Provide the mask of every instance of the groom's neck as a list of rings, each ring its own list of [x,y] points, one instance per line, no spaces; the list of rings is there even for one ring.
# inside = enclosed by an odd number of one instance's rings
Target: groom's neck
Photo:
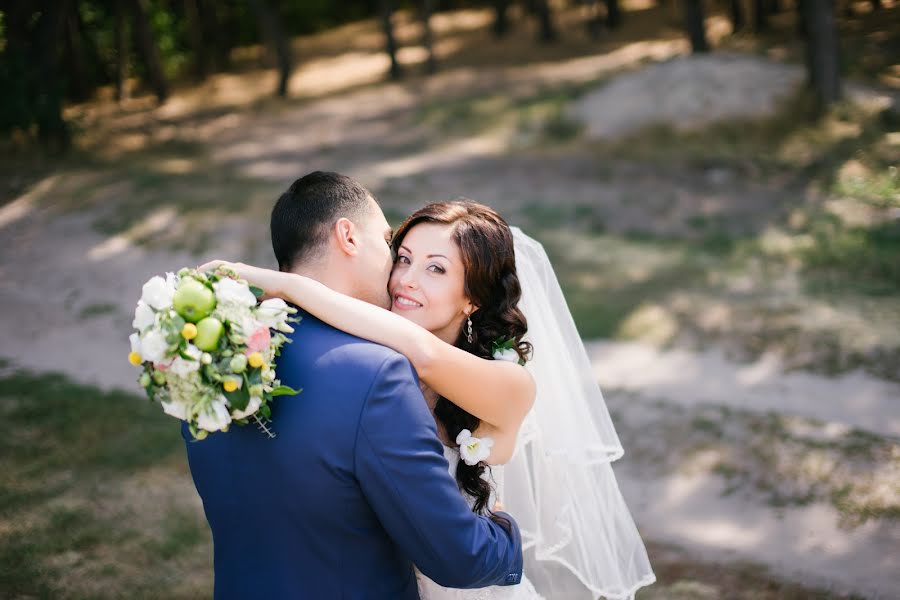
[[[310,278],[319,282],[331,289],[344,294],[352,296],[354,291],[352,279],[344,273],[337,269],[330,268],[325,265],[296,265],[290,272]]]

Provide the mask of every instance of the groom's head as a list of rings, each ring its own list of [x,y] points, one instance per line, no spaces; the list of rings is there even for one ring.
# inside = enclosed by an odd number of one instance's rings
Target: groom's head
[[[391,229],[373,196],[356,181],[337,173],[316,171],[296,180],[277,202],[272,212],[270,225],[273,249],[281,271],[295,272],[310,276],[341,292],[386,308],[390,306],[387,284],[392,265],[390,246]]]

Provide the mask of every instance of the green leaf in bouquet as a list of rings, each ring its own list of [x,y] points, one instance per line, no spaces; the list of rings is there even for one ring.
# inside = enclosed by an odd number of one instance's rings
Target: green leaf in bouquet
[[[249,288],[251,292],[255,295],[257,299],[261,298],[264,294],[264,290],[256,286],[250,285]]]
[[[248,386],[245,385],[232,392],[222,392],[228,400],[232,408],[239,410],[245,410],[249,402],[250,397],[249,395]]]
[[[296,395],[302,392],[302,388],[299,390],[295,390],[288,386],[281,385],[273,389],[269,394],[273,397],[285,395]]]
[[[247,380],[250,385],[262,384],[262,372],[261,368],[256,368],[250,370],[247,374]]]
[[[220,382],[222,379],[221,371],[217,369],[214,365],[210,364],[204,366],[204,373],[209,380],[215,382]]]

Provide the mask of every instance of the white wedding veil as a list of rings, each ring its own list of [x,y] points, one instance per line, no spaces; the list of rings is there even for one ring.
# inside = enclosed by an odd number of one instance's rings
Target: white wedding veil
[[[583,345],[550,262],[541,244],[513,227],[516,266],[523,293],[519,306],[527,318],[528,332],[525,339],[533,344],[533,356],[526,366],[537,384],[535,405],[523,423],[515,453],[498,478],[497,491],[505,510],[514,516],[521,529],[526,560],[525,572],[542,596],[554,600],[592,600],[600,596],[610,599],[632,598],[637,589],[655,581],[646,550],[619,489],[610,463],[621,457],[623,451]]]

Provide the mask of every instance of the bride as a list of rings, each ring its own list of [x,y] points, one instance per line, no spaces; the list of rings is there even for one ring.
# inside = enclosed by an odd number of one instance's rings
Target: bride
[[[525,576],[519,586],[466,590],[446,589],[418,573],[420,596],[425,599],[591,600],[600,596],[611,599],[632,598],[637,589],[655,581],[642,541],[619,491],[610,464],[623,453],[587,357],[549,261],[541,245],[504,221],[493,209],[469,200],[430,204],[415,212],[400,226],[391,243],[395,260],[389,283],[390,311],[339,293],[300,275],[213,260],[200,268],[206,270],[225,265],[269,296],[285,298],[334,327],[392,348],[408,357],[417,372],[444,445],[451,472],[474,512],[485,513],[501,504],[520,524],[525,552]]]

